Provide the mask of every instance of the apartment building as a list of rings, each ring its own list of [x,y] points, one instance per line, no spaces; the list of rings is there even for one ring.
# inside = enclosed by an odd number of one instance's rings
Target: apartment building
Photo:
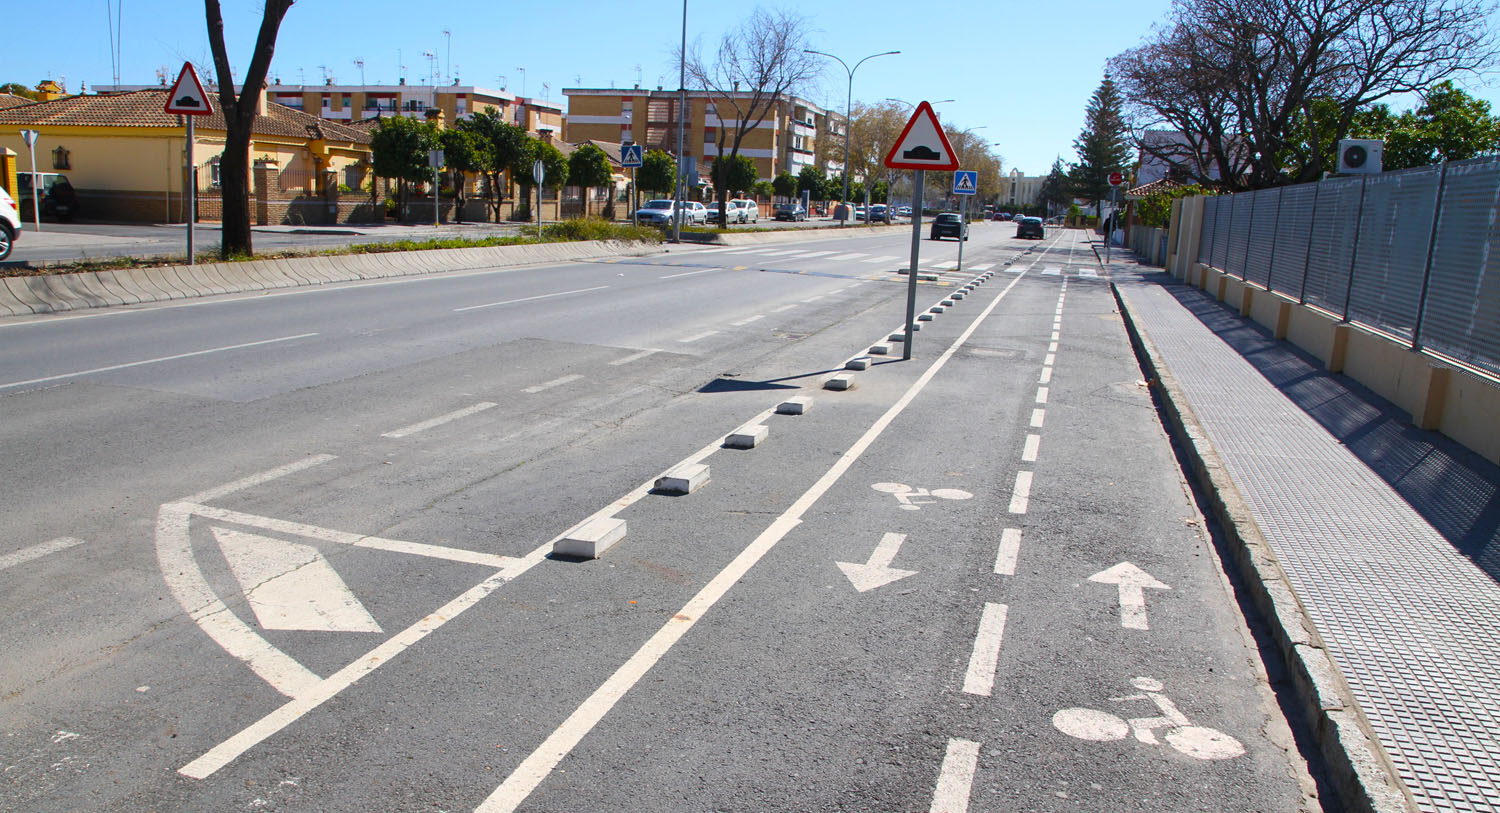
[[[705,177],[707,164],[723,150],[727,153],[731,137],[738,124],[734,99],[747,104],[752,95],[748,91],[725,95],[698,90],[687,91],[685,111],[680,111],[678,91],[636,89],[564,88],[568,107],[564,140],[571,142],[590,140],[635,144],[676,154],[678,119],[684,120],[684,155],[695,158]],[[738,154],[754,159],[759,177],[768,180],[784,170],[795,175],[805,166],[819,164],[818,143],[842,143],[844,116],[824,109],[796,96],[781,102],[745,137]],[[829,164],[825,159],[823,169],[838,172],[842,163]]]

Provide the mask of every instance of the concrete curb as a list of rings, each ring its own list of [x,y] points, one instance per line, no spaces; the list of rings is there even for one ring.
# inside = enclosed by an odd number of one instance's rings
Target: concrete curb
[[[663,250],[655,244],[608,241],[581,242],[324,256],[178,266],[168,266],[0,278],[0,317],[51,313],[226,294],[384,278],[621,256],[638,256]]]
[[[1148,336],[1140,332],[1128,305],[1113,281],[1110,286],[1140,365],[1161,402],[1164,422],[1187,456],[1195,478],[1208,499],[1211,512],[1219,522],[1234,553],[1235,563],[1255,605],[1264,617],[1283,658],[1327,765],[1332,782],[1347,810],[1369,813],[1409,813],[1417,808],[1342,677],[1238,489],[1192,411],[1185,396]]]

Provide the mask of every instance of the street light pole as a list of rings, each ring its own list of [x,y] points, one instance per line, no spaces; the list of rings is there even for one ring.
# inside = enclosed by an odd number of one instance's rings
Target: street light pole
[[[842,203],[845,217],[839,224],[844,227],[848,224],[849,204],[849,180],[850,168],[849,164],[850,138],[852,127],[852,81],[854,73],[864,61],[882,56],[899,54],[901,51],[891,51],[869,55],[859,60],[852,69],[840,58],[832,54],[811,49],[804,49],[805,53],[821,55],[835,59],[848,73],[848,88],[846,98],[846,114],[844,147]]]
[[[687,21],[687,0],[683,0],[683,7],[681,41],[679,53],[680,61],[680,72],[677,141],[677,162],[674,189],[673,222],[673,242],[680,242],[682,215],[681,211],[685,180],[684,129],[686,114],[685,73],[685,48]]]

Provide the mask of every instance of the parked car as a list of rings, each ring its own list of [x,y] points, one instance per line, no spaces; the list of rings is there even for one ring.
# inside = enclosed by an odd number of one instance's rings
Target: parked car
[[[19,237],[22,227],[21,221],[14,201],[4,189],[0,187],[0,261],[5,260],[10,254],[16,241]]]
[[[992,221],[1008,221],[1012,219],[1012,213],[997,212],[993,214]]]
[[[683,222],[686,224],[690,223],[694,224],[703,225],[708,222],[708,208],[702,203],[695,201],[682,201],[684,212]]]
[[[40,210],[42,215],[62,221],[71,221],[79,210],[76,192],[66,177],[60,173],[35,173],[37,192],[40,196]],[[15,204],[20,212],[33,212],[32,193],[32,184],[33,172],[17,172],[18,199]]]
[[[669,199],[657,199],[648,201],[635,213],[640,224],[666,227],[672,225],[674,217],[673,201]],[[682,201],[682,221],[684,225],[703,224],[707,222],[708,210],[701,202]]]
[[[721,223],[722,219],[718,203],[711,203],[706,205],[706,218],[708,223]]]
[[[897,213],[900,216],[910,218],[914,212],[910,206],[902,206],[898,208]]]
[[[806,210],[800,203],[786,203],[777,206],[774,218],[779,221],[783,220],[795,222],[807,220],[808,215]]]
[[[957,213],[938,213],[931,224],[930,239],[935,240],[948,236],[958,239],[967,240],[969,236],[967,225]]]
[[[735,199],[729,201],[731,220],[741,223],[758,223],[759,217],[759,206],[756,201],[748,199]]]
[[[868,216],[869,222],[890,222],[891,215],[889,207],[884,204],[872,204],[869,208],[869,212]]]
[[[1017,225],[1016,238],[1028,238],[1043,239],[1045,236],[1045,229],[1042,219],[1038,217],[1022,217],[1017,220]]]

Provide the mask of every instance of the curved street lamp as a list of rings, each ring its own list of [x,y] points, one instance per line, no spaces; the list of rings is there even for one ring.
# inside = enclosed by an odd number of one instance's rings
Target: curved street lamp
[[[840,58],[832,54],[811,49],[804,49],[804,53],[822,55],[836,60],[844,67],[848,75],[848,90],[846,98],[846,111],[843,170],[843,187],[841,201],[846,217],[839,222],[842,227],[848,224],[849,201],[848,197],[850,168],[849,163],[849,154],[850,132],[852,128],[852,81],[854,73],[863,62],[882,56],[900,54],[899,49],[870,55],[861,59],[851,68]]]

